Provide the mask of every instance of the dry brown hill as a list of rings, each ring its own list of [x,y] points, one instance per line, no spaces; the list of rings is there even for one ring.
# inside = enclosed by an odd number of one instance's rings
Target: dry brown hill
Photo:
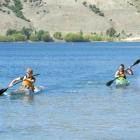
[[[11,28],[20,29],[24,26],[26,27],[30,27],[36,30],[40,30],[41,29],[46,30],[52,33],[57,31],[62,32],[77,32],[81,31],[90,33],[91,32],[96,32],[101,33],[101,32],[105,33],[107,29],[111,27],[115,28],[118,32],[122,32],[123,29],[127,34],[131,33],[134,35],[140,35],[140,0],[106,0],[108,1],[102,0],[1,0],[0,5],[0,16],[1,20],[0,25],[0,32],[5,33],[7,29]]]

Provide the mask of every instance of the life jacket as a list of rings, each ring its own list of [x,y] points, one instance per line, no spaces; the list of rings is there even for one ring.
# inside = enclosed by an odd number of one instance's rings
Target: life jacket
[[[125,70],[121,71],[118,71],[118,75],[117,73],[118,77],[122,77],[126,79]]]
[[[35,78],[33,76],[28,78],[27,77],[26,75],[24,80],[23,78],[22,86],[25,88],[30,89],[33,91],[34,91],[34,84],[29,80],[34,80]]]

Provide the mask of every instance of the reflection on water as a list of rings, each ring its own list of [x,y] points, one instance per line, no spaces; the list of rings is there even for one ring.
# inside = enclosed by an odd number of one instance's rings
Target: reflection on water
[[[24,101],[28,103],[29,103],[33,102],[34,98],[34,95],[13,95],[8,97],[12,100],[19,100],[19,99]]]

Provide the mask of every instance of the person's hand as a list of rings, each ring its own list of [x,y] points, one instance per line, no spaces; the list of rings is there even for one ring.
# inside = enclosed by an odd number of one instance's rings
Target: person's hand
[[[127,72],[131,75],[133,75],[133,72],[130,66],[127,70]]]

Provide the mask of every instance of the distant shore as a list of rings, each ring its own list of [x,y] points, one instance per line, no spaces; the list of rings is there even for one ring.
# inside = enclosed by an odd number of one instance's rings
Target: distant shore
[[[124,39],[122,39],[122,41],[129,42],[139,42],[140,40],[140,36],[135,36],[137,37],[131,37]]]
[[[40,30],[38,31],[34,30],[30,28],[25,28],[24,26],[21,30],[9,29],[7,30],[6,34],[2,35],[0,35],[0,42],[123,42],[128,42],[133,41],[135,42],[140,41],[140,36],[136,36],[134,38],[132,35],[128,35],[124,33],[126,32],[118,33],[116,32],[114,28],[110,28],[105,32],[107,33],[85,33],[81,31],[79,32],[70,32],[66,33],[60,32],[56,32],[52,34],[51,32],[51,34],[47,31]]]

